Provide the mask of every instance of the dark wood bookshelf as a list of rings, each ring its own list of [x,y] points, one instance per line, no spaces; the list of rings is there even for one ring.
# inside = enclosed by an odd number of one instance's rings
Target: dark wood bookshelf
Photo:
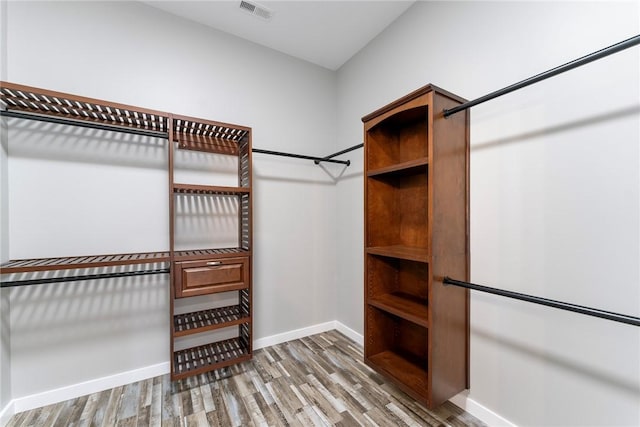
[[[365,309],[365,361],[371,367],[395,381],[402,389],[429,408],[434,408],[468,387],[469,357],[469,294],[467,290],[443,286],[443,276],[469,277],[468,161],[469,155],[468,113],[444,119],[442,111],[460,104],[465,100],[432,85],[428,85],[364,117],[365,151]]]

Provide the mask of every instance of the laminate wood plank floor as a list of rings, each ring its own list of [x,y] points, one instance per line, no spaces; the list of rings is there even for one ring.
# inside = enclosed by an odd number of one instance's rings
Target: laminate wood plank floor
[[[427,410],[364,364],[362,347],[335,330],[254,351],[253,360],[221,370],[174,382],[166,375],[153,378],[17,414],[8,422],[8,427],[47,426],[57,427],[102,426],[132,427],[139,426],[182,427],[218,426],[222,427],[269,426],[485,426],[482,422],[448,402],[433,411]]]

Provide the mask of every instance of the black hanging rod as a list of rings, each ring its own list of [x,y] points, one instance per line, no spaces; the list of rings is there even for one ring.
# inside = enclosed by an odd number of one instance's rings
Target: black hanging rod
[[[86,280],[101,279],[125,277],[158,274],[165,274],[171,271],[167,268],[162,269],[141,270],[126,272],[120,272],[92,274],[64,277],[56,277],[10,281],[4,281],[0,282],[0,287],[3,288],[23,286],[54,283],[80,281]]]
[[[253,153],[258,153],[279,156],[296,158],[316,161],[316,165],[319,162],[326,162],[342,164],[349,166],[350,161],[338,160],[321,158],[319,157],[302,155],[275,151],[252,148]]]
[[[155,137],[169,139],[168,132],[154,131],[117,126],[90,122],[86,122],[81,120],[68,119],[51,116],[18,112],[10,110],[0,110],[0,116],[46,122],[110,131]],[[323,158],[314,156],[309,156],[254,148],[252,151],[256,153],[312,160],[317,164],[321,162],[327,162],[339,164],[350,165],[350,160],[334,160],[333,157],[353,150],[362,147],[363,143]]]
[[[361,143],[359,144],[358,144],[348,148],[332,154],[323,158],[322,160],[315,160],[313,163],[318,164],[322,161],[328,161],[333,158],[340,155],[363,147],[365,143]],[[347,166],[350,165],[350,161],[347,160]]]
[[[130,128],[114,125],[110,125],[98,123],[88,122],[80,120],[68,119],[52,116],[37,114],[32,114],[7,110],[0,110],[0,116],[39,121],[88,128],[125,133],[161,138],[168,139],[168,132],[156,131],[152,131],[141,129]]]
[[[445,277],[443,281],[444,285],[452,285],[515,299],[565,310],[605,319],[636,326],[640,326],[640,318],[631,316],[578,305],[524,294],[471,283],[457,280]]]
[[[444,117],[446,117],[492,99],[525,87],[538,82],[562,73],[618,52],[636,45],[640,44],[640,34],[628,39],[587,55],[544,72],[524,80],[471,101],[469,101],[453,108],[443,110]]]

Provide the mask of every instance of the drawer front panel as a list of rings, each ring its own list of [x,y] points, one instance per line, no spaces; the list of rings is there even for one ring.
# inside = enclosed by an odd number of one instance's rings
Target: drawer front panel
[[[176,262],[174,281],[175,287],[176,298],[186,297],[221,292],[243,289],[249,287],[249,257],[237,258],[213,259],[198,261],[194,261]]]

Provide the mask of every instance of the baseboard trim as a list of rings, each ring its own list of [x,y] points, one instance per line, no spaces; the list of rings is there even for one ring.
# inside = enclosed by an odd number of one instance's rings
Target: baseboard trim
[[[336,329],[335,325],[336,321],[327,322],[306,327],[258,339],[253,342],[253,348],[255,350],[289,341],[324,332],[331,330]]]
[[[17,413],[37,408],[101,391],[165,374],[170,373],[170,367],[169,362],[164,362],[158,364],[145,367],[71,385],[35,394],[19,398],[12,400],[14,413]]]
[[[0,426],[4,427],[5,426],[6,426],[11,418],[15,413],[14,402],[12,399],[0,412]]]
[[[477,418],[486,424],[493,427],[517,427],[517,425],[511,422],[490,409],[468,397],[468,391],[460,393],[450,399],[450,402]]]
[[[348,327],[339,321],[335,320],[335,329],[339,332],[356,342],[358,344],[362,346],[364,345],[364,339],[363,335]]]
[[[75,398],[131,383],[166,374],[170,372],[170,365],[168,361],[158,364],[84,382],[15,399],[9,402],[0,412],[0,426],[5,426],[14,414]],[[254,340],[253,348],[258,349],[332,330],[336,330],[360,345],[364,343],[364,336],[339,321],[334,320]],[[462,392],[450,399],[452,403],[479,419],[490,426],[517,427],[516,425],[468,396],[468,392]]]
[[[4,424],[2,420],[11,418],[14,414],[90,394],[131,383],[166,374],[170,372],[170,365],[168,361],[158,364],[105,377],[100,378],[14,399],[0,412],[0,426]],[[347,335],[356,333],[343,325],[337,326],[335,320],[262,338],[254,341],[254,349],[262,348],[305,337],[311,335],[336,329]]]

